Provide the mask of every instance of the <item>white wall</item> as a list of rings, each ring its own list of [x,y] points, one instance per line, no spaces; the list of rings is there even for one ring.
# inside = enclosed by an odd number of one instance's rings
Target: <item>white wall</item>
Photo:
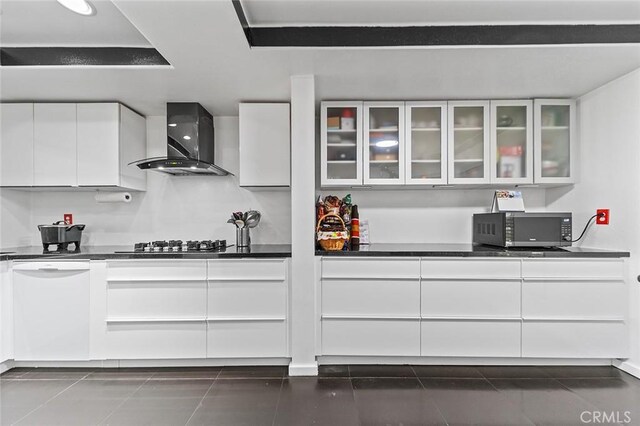
[[[353,189],[349,191],[329,190],[318,191],[322,195],[336,195],[342,197],[347,193],[351,193],[353,203],[358,205],[361,222],[364,218],[369,221],[371,243],[461,243],[470,244],[472,240],[472,213],[489,212],[495,190],[487,189],[461,190],[463,189],[382,190]],[[545,208],[545,190],[537,188],[521,189],[527,211],[538,211]]]
[[[83,237],[83,245],[129,245],[135,242],[162,239],[226,239],[230,243],[235,242],[235,226],[226,223],[232,211],[256,209],[262,212],[262,220],[259,226],[252,230],[252,243],[291,243],[291,215],[290,192],[286,190],[266,191],[252,191],[240,188],[236,176],[221,177],[203,176],[175,177],[155,172],[148,172],[148,184],[146,193],[132,193],[133,201],[127,204],[99,204],[94,201],[94,192],[31,192],[31,217],[29,227],[18,231],[30,237],[30,243],[36,245],[41,241],[35,225],[49,223],[62,219],[64,213],[74,213],[74,223],[83,223],[87,225]],[[216,145],[216,162],[233,173],[238,174],[238,117],[216,117],[214,122]],[[148,156],[166,156],[166,118],[162,116],[147,117]],[[10,209],[15,197],[8,197],[2,194],[3,211],[7,202]]]
[[[34,231],[31,227],[31,194],[27,192],[5,189],[0,189],[0,248],[5,248],[29,245]]]
[[[597,208],[611,208],[611,221],[609,226],[593,226],[581,243],[575,244],[587,247],[631,251],[628,282],[631,287],[630,310],[632,317],[632,356],[630,362],[640,369],[640,332],[638,312],[639,285],[636,279],[640,272],[640,77],[639,69],[583,96],[578,100],[581,180],[573,189],[560,188],[547,191],[548,209],[553,210],[567,209],[574,212],[574,230],[581,228],[588,218],[594,214]]]

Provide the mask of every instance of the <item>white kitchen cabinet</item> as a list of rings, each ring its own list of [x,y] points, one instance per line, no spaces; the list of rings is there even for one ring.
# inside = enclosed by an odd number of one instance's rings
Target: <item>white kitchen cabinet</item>
[[[145,156],[146,148],[146,125],[145,118],[118,103],[78,103],[77,108],[77,169],[79,186],[94,187],[115,187],[134,190],[146,190],[146,173],[128,164]]]
[[[534,154],[533,143],[533,102],[529,100],[491,100],[490,104],[491,108],[490,118],[491,122],[490,129],[490,159],[491,183],[500,184],[533,184],[533,158]]]
[[[34,105],[30,103],[1,103],[0,108],[0,186],[11,187],[32,186],[34,177]]]
[[[51,186],[62,187],[77,186],[77,126],[76,122],[77,108],[75,103],[34,103],[34,186]]]
[[[535,157],[534,167],[535,173],[534,183],[547,184],[568,184],[575,183],[577,176],[577,171],[576,104],[575,100],[569,99],[534,99],[534,135]]]
[[[291,150],[290,133],[290,107],[288,103],[239,103],[239,185],[245,187],[289,187],[291,182],[290,154]]]
[[[13,359],[13,289],[7,260],[0,263],[0,363],[8,360]]]
[[[523,259],[523,278],[522,307],[523,327],[522,346],[523,356],[534,357],[594,358],[598,357],[621,358],[628,355],[628,333],[626,325],[628,292],[624,279],[624,263],[622,259],[582,259],[578,260],[558,259]]]
[[[363,111],[363,102],[345,101],[341,102],[321,102],[320,166],[321,186],[358,186],[363,184],[363,121],[362,117]]]
[[[89,360],[89,328],[90,318],[89,309],[90,279],[89,262],[73,262],[59,261],[55,262],[16,262],[13,267],[14,298],[13,302],[14,318],[14,352],[16,361],[46,361]]]
[[[321,354],[346,356],[357,355],[365,356],[420,355],[420,266],[418,258],[322,258],[320,307],[321,325]]]
[[[149,359],[206,358],[206,313],[207,307],[206,260],[155,260],[116,260],[107,262],[107,329],[106,333],[107,359]]]
[[[404,102],[364,102],[364,133],[363,137],[364,151],[364,185],[401,185],[405,183],[405,136]]]
[[[490,106],[489,101],[449,101],[448,106],[448,184],[485,184],[490,183]]]
[[[447,184],[447,101],[443,102],[405,102],[405,146],[406,150],[405,179],[405,184]]]
[[[288,332],[288,264],[286,259],[245,259],[223,260],[208,260],[207,331],[207,358],[218,358],[241,357],[246,358],[269,357],[285,357],[289,355]]]

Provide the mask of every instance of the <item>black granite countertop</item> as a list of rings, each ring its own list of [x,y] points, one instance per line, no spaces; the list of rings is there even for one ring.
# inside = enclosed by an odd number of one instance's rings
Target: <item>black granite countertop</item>
[[[383,244],[360,245],[358,250],[328,252],[320,250],[315,251],[317,256],[350,256],[355,257],[366,256],[391,256],[448,257],[492,257],[533,258],[611,258],[630,257],[629,252],[594,249],[577,247],[557,248],[516,248],[508,249],[496,247],[468,244]]]
[[[88,260],[123,259],[205,259],[228,258],[274,258],[291,257],[291,246],[284,244],[255,244],[248,248],[239,248],[235,246],[228,247],[225,251],[217,252],[179,252],[155,253],[133,252],[131,245],[123,246],[83,246],[80,251],[44,252],[42,247],[37,246],[0,249],[0,260],[22,260],[47,258],[45,259]]]

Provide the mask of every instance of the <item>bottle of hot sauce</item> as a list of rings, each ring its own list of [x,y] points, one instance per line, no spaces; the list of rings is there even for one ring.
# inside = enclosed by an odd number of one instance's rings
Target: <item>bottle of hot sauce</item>
[[[360,231],[358,205],[353,205],[351,215],[351,235],[350,242],[352,247],[358,247],[360,243]]]

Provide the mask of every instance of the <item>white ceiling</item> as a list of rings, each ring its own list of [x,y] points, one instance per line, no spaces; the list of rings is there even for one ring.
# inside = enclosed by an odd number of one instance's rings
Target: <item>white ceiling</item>
[[[505,24],[528,23],[571,23],[640,22],[640,1],[635,0],[460,0],[252,0],[241,0],[249,24],[259,26],[340,25],[428,25],[501,23]]]
[[[0,45],[5,46],[107,46],[149,47],[149,43],[111,1],[105,0],[92,0],[91,2],[97,12],[95,15],[86,17],[74,13],[62,6],[55,0],[0,0]]]
[[[249,49],[230,0],[139,0],[114,0],[117,7],[174,67],[170,69],[132,68],[21,68],[5,67],[0,69],[0,100],[119,100],[147,115],[163,114],[166,101],[199,101],[214,115],[236,115],[238,101],[281,101],[289,99],[289,77],[294,74],[315,74],[317,99],[378,99],[382,100],[545,97],[579,96],[615,78],[640,67],[640,45],[557,46],[553,47],[371,49]],[[453,1],[451,13],[458,11]]]

